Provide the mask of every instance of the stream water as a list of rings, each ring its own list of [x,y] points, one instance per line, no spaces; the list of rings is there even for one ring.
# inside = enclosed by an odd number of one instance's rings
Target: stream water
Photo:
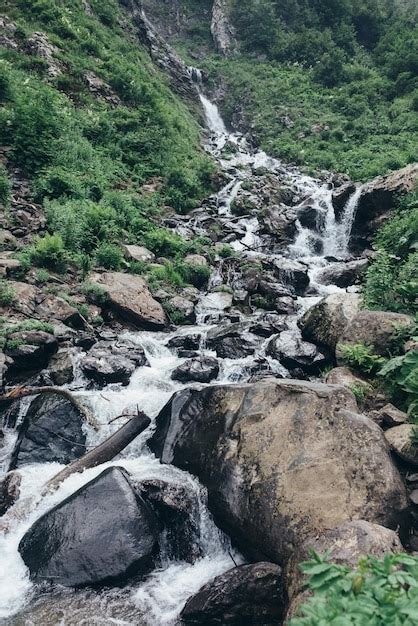
[[[163,548],[158,568],[143,581],[136,581],[120,589],[88,590],[40,590],[30,582],[27,570],[18,552],[18,543],[26,531],[39,516],[97,475],[110,463],[69,477],[55,493],[43,498],[39,496],[43,484],[61,468],[56,464],[26,466],[19,469],[23,478],[20,499],[33,498],[29,511],[13,523],[11,531],[0,538],[0,620],[2,624],[19,625],[139,624],[159,626],[173,624],[187,599],[214,576],[234,566],[234,562],[242,562],[242,557],[232,549],[229,540],[215,525],[207,508],[205,491],[194,477],[172,466],[162,465],[148,450],[145,443],[150,431],[135,439],[111,465],[124,466],[136,480],[155,478],[182,485],[195,494],[199,501],[197,526],[202,557],[193,564],[170,560]],[[320,252],[315,252],[311,246],[312,231],[297,224],[297,235],[293,244],[282,251],[278,258],[294,259],[308,265],[311,284],[308,296],[298,298],[298,311],[289,321],[289,327],[295,326],[298,316],[324,294],[338,290],[334,285],[322,285],[318,277],[321,270],[329,264],[329,257],[342,260],[348,258],[348,244],[359,191],[348,200],[341,219],[337,222],[332,204],[332,192],[328,184],[315,180],[251,147],[244,136],[228,132],[216,106],[200,93],[208,128],[207,149],[217,160],[226,178],[225,186],[210,200],[216,207],[220,223],[231,218],[231,206],[245,180],[258,168],[264,168],[291,186],[302,202],[307,196],[323,217]],[[102,390],[86,390],[87,384],[78,365],[80,354],[74,356],[75,380],[69,387],[94,411],[101,424],[99,434],[88,429],[88,445],[93,446],[111,434],[121,424],[108,422],[127,408],[133,410],[138,406],[153,419],[175,391],[187,386],[170,379],[172,371],[185,361],[166,346],[173,336],[196,333],[202,336],[200,354],[212,354],[205,349],[205,336],[222,316],[224,294],[210,291],[213,287],[225,281],[218,264],[214,271],[207,294],[202,294],[198,304],[196,326],[182,327],[171,333],[125,332],[126,336],[144,348],[150,366],[136,369],[128,386],[111,385]],[[230,243],[245,256],[271,259],[275,256],[266,248],[257,215],[249,215],[239,219],[240,235]],[[266,339],[260,338],[255,354],[241,359],[220,359],[220,373],[215,384],[247,381],[258,358],[265,358]],[[6,432],[6,445],[2,452],[5,470],[17,433],[11,430]],[[271,372],[286,376],[286,369],[278,362],[268,357]],[[21,419],[29,404],[25,402],[21,411]],[[187,231],[187,222],[181,225]]]

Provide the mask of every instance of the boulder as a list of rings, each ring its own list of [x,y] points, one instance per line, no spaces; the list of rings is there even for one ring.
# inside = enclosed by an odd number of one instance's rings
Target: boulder
[[[318,374],[320,371],[329,361],[328,357],[320,351],[314,344],[304,341],[293,331],[284,331],[279,336],[272,338],[267,347],[267,355],[279,360],[285,367],[291,371],[299,368],[307,374]]]
[[[221,313],[232,306],[233,300],[233,295],[228,292],[211,292],[202,297],[199,305],[201,309],[208,312],[208,314]]]
[[[39,370],[46,367],[51,357],[58,351],[58,343],[56,338],[52,335],[43,331],[20,331],[9,334],[8,338],[8,346],[5,350],[5,354],[13,359],[13,364],[10,368],[14,374],[18,371]]]
[[[150,444],[163,463],[171,463],[198,476],[208,489],[210,506],[218,522],[244,550],[255,558],[263,558],[282,563],[308,538],[354,518],[360,518],[394,528],[402,522],[407,503],[404,485],[391,457],[382,430],[369,419],[357,413],[357,405],[351,392],[342,387],[302,381],[266,379],[254,384],[221,385],[178,391],[156,419],[157,428]]]
[[[204,585],[186,604],[181,614],[182,623],[198,626],[214,626],[219,625],[242,626],[255,626],[281,624],[284,607],[284,596],[281,577],[281,570],[278,565],[267,562],[258,563],[238,566],[218,576],[213,580]]]
[[[219,375],[219,364],[216,358],[203,356],[198,358],[193,358],[188,360],[173,371],[171,377],[173,380],[177,380],[181,382],[188,382],[193,381],[203,383],[208,383]]]
[[[317,277],[318,282],[325,285],[335,285],[341,288],[345,288],[360,283],[364,277],[369,264],[369,259],[359,259],[344,263],[332,263],[328,265],[326,269],[322,270]]]
[[[331,370],[326,376],[325,381],[327,384],[334,385],[338,385],[350,388],[355,385],[360,385],[370,387],[370,384],[366,381],[353,373],[349,368],[345,367],[336,367]]]
[[[285,575],[287,583],[287,589],[290,601],[290,609],[287,615],[288,619],[294,615],[300,605],[310,594],[302,591],[306,580],[299,567],[300,562],[309,560],[312,550],[321,555],[328,554],[328,560],[339,565],[347,565],[353,568],[357,566],[360,559],[367,556],[383,559],[385,555],[403,552],[403,547],[396,532],[382,526],[362,520],[355,520],[346,522],[317,536],[308,538],[295,553],[289,562]]]
[[[399,327],[406,326],[412,326],[414,322],[412,317],[403,314],[390,312],[362,310],[352,317],[341,333],[338,339],[338,344],[343,345],[352,345],[363,343],[371,347],[376,354],[383,356],[389,356],[392,348],[392,343],[396,336]],[[341,351],[337,345],[336,353],[337,359],[341,359]]]
[[[278,258],[273,261],[274,273],[276,277],[283,283],[291,286],[294,291],[299,295],[303,295],[306,289],[309,285],[308,267],[304,264],[299,262],[283,258]]]
[[[70,350],[62,349],[57,352],[50,361],[49,368],[49,372],[52,382],[56,385],[61,386],[70,383],[74,378],[74,370]]]
[[[168,301],[170,307],[179,312],[182,318],[183,322],[193,323],[196,319],[195,312],[195,307],[193,302],[183,297],[179,296],[175,296]]]
[[[334,209],[335,217],[339,222],[344,212],[345,207],[351,195],[355,192],[356,188],[355,184],[351,182],[346,182],[333,191],[332,196],[332,202]]]
[[[309,200],[298,207],[297,212],[297,216],[302,227],[319,232],[323,230],[325,221],[325,217],[324,212],[320,210],[320,208],[311,204]]]
[[[92,278],[92,283],[100,286],[107,294],[109,301],[109,306],[124,319],[131,323],[139,328],[152,329],[156,330],[164,328],[167,322],[163,308],[150,294],[147,283],[139,276],[127,274],[119,272],[108,272],[101,274],[95,274]]]
[[[233,324],[224,324],[208,331],[207,336],[206,344],[209,349],[215,350],[217,357],[235,359],[244,358],[249,355],[254,353],[255,349],[253,344],[246,338],[242,335],[248,330],[249,323],[242,323],[238,322]]]
[[[201,255],[197,254],[190,254],[185,257],[184,262],[187,264],[199,267],[207,267],[208,263],[205,257]]]
[[[169,340],[167,344],[167,348],[174,349],[189,350],[193,351],[199,349],[200,344],[202,336],[198,334],[193,334],[191,335],[177,335]]]
[[[56,462],[66,464],[82,456],[86,451],[86,436],[83,430],[83,417],[78,409],[63,396],[55,394],[42,394],[33,400],[20,427],[17,441],[11,457],[10,470],[27,464]]]
[[[293,241],[297,233],[297,228],[296,224],[297,218],[295,211],[284,205],[275,205],[265,209],[259,217],[261,226],[261,233],[271,235],[279,244],[288,244]]]
[[[21,262],[18,260],[10,257],[8,252],[0,253],[0,276],[9,277],[14,275],[21,267]]]
[[[9,283],[15,293],[15,298],[11,306],[15,310],[20,312],[29,317],[33,317],[35,310],[36,287],[27,283],[15,281],[9,281]]]
[[[157,544],[158,532],[158,521],[150,506],[137,494],[130,483],[128,475],[122,468],[110,467],[38,519],[26,533],[19,544],[19,551],[30,572],[31,579],[37,582],[49,581],[66,586],[79,586],[117,583],[134,574],[143,574],[149,571]]]
[[[379,423],[381,423],[386,427],[390,428],[401,425],[409,421],[409,416],[405,412],[401,411],[394,406],[390,403],[383,406],[378,413],[377,419]]]
[[[346,293],[336,293],[325,297],[306,312],[299,321],[298,324],[301,329],[302,337],[306,340],[334,351],[339,338],[350,321],[355,317],[358,312],[360,307],[361,299],[358,294]]]
[[[385,436],[392,450],[402,459],[409,464],[416,467],[418,466],[418,443],[416,443],[415,435],[417,428],[417,426],[413,424],[403,424],[398,426],[391,428],[385,432]]]
[[[36,315],[42,319],[51,320],[51,319],[60,321],[75,328],[84,328],[85,322],[77,309],[62,298],[52,295],[46,295],[36,307]]]
[[[155,260],[155,256],[153,252],[142,246],[134,245],[124,245],[122,246],[126,260],[141,262],[152,262]]]
[[[6,474],[0,482],[0,517],[5,514],[8,509],[17,501],[20,495],[20,487],[22,478],[19,472],[15,471],[11,471]]]
[[[85,375],[90,379],[103,386],[112,383],[122,383],[124,386],[128,384],[131,376],[137,367],[148,365],[148,362],[142,347],[128,340],[119,340],[115,342],[103,340],[95,344],[81,361],[81,367]]]
[[[287,328],[287,325],[283,317],[284,316],[277,315],[273,313],[267,313],[263,315],[255,322],[249,327],[250,332],[258,336],[267,338],[274,334],[280,333]]]

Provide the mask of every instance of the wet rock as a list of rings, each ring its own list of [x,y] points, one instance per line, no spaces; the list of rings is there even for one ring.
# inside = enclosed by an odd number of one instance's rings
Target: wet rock
[[[209,504],[219,524],[254,558],[264,557],[279,563],[284,561],[310,536],[321,535],[325,530],[359,517],[394,529],[402,521],[407,505],[404,485],[390,455],[381,429],[369,419],[358,414],[354,396],[346,388],[302,381],[266,379],[256,384],[216,385],[197,390],[189,389],[178,392],[157,417],[157,429],[150,444],[164,463],[171,463],[196,475],[208,488]]]
[[[32,401],[20,428],[18,438],[11,457],[10,470],[29,464],[55,462],[67,464],[83,455],[86,451],[85,445],[87,437],[83,431],[83,417],[78,409],[70,402],[62,396],[54,394],[41,394]]]
[[[76,328],[84,328],[85,322],[77,309],[61,298],[53,295],[46,295],[41,301],[36,308],[36,315],[42,319],[51,320],[49,319],[57,320]]]
[[[329,362],[329,358],[318,349],[314,344],[304,341],[292,331],[285,331],[270,341],[267,347],[267,354],[280,361],[287,369],[292,370],[299,369],[308,374],[318,374],[323,367]]]
[[[229,625],[234,626],[255,626],[281,624],[284,607],[284,595],[282,585],[281,569],[278,565],[267,562],[258,563],[236,567],[220,575],[202,587],[186,604],[181,614],[182,623],[203,626]]]
[[[249,331],[255,335],[267,338],[274,334],[280,333],[287,328],[287,324],[283,318],[283,316],[267,313],[249,327]]]
[[[212,292],[204,296],[201,300],[201,305],[202,309],[207,310],[209,314],[218,312],[222,312],[228,309],[232,306],[233,300],[233,295],[228,292]]]
[[[214,350],[219,358],[227,358],[234,359],[243,358],[254,353],[255,349],[254,345],[243,335],[249,328],[249,323],[236,323],[232,324],[225,324],[210,330],[207,334],[207,347]]]
[[[296,224],[297,218],[295,211],[284,205],[274,205],[264,210],[260,217],[261,233],[271,235],[278,243],[285,244],[291,243],[294,239],[297,233],[297,228]]]
[[[276,277],[283,283],[291,286],[294,291],[299,295],[303,295],[310,282],[308,274],[308,268],[305,264],[295,261],[283,258],[273,260],[274,273]]]
[[[71,354],[68,350],[63,349],[58,351],[56,355],[51,360],[49,367],[49,373],[54,384],[60,386],[70,383],[74,378],[73,364]]]
[[[31,579],[38,582],[48,581],[66,586],[79,586],[103,584],[118,582],[133,574],[149,572],[157,543],[158,531],[158,522],[151,508],[134,490],[125,471],[116,467],[110,467],[37,520],[24,536],[19,545],[19,551],[30,572]]]
[[[417,428],[415,424],[404,424],[391,428],[385,432],[385,436],[391,448],[398,456],[409,464],[415,467],[418,467],[418,443],[416,443],[415,433]]]
[[[146,248],[142,246],[132,245],[124,245],[122,247],[124,252],[125,258],[131,261],[146,262],[153,262],[155,259],[155,255],[151,251]]]
[[[143,279],[138,276],[117,272],[110,272],[102,274],[95,274],[92,278],[92,283],[100,286],[107,294],[109,301],[109,306],[124,319],[133,324],[139,328],[152,329],[161,329],[165,327],[167,322],[163,308],[150,294],[147,283]]]
[[[171,378],[178,381],[183,382],[196,381],[194,382],[208,383],[219,375],[219,364],[216,358],[210,357],[201,357],[199,358],[193,358],[187,361],[175,369],[172,373]]]
[[[350,294],[346,293],[342,294],[337,293],[327,296],[307,311],[298,322],[303,338],[316,344],[322,346],[331,350],[335,350],[336,345],[345,328],[356,315],[359,311],[361,299],[358,294]]]
[[[324,217],[324,213],[317,207],[312,205],[308,199],[297,209],[297,216],[301,225],[305,228],[319,232],[323,230],[325,221]]]
[[[396,336],[399,327],[413,325],[413,318],[407,315],[389,312],[363,310],[354,315],[341,333],[338,339],[338,344],[343,345],[352,345],[363,343],[371,347],[375,353],[384,356],[388,356],[391,350],[391,346]],[[337,345],[336,353],[337,359],[341,359],[341,351]]]
[[[181,296],[175,296],[169,300],[169,305],[176,311],[178,311],[181,316],[183,324],[184,322],[192,323],[196,320],[195,309],[194,303]]]
[[[369,264],[368,259],[359,259],[345,263],[332,263],[325,269],[320,272],[317,278],[319,282],[325,285],[335,285],[341,288],[346,288],[354,284],[358,284],[363,280]]]
[[[58,346],[57,339],[52,335],[43,331],[22,331],[13,333],[8,336],[8,346],[5,350],[5,354],[13,359],[13,365],[8,370],[14,374],[21,371],[38,370],[46,367],[52,355],[56,353]]]
[[[351,182],[346,182],[333,191],[332,198],[332,202],[336,219],[340,221],[346,205],[351,195],[355,192],[356,188],[355,184]]]
[[[150,479],[134,485],[140,494],[152,505],[165,529],[165,546],[168,558],[192,563],[202,556],[200,545],[200,518],[198,494],[187,485],[171,483],[156,479]]]
[[[15,471],[11,471],[6,474],[4,478],[0,482],[0,516],[4,515],[9,508],[17,501],[20,495],[20,487],[22,478],[19,472]]]
[[[283,296],[276,299],[275,304],[275,310],[280,314],[290,315],[296,312],[297,308],[297,303],[293,297],[289,296]]]
[[[362,520],[355,520],[346,522],[319,535],[307,539],[292,557],[286,570],[287,587],[290,601],[290,609],[287,614],[287,619],[293,616],[302,602],[306,600],[310,594],[302,591],[306,580],[299,567],[300,563],[309,559],[312,550],[321,555],[327,553],[329,561],[340,565],[347,565],[353,568],[357,566],[360,559],[367,556],[382,559],[385,555],[403,552],[403,547],[396,532],[382,526]]]
[[[148,364],[144,351],[142,347],[128,340],[121,340],[115,342],[101,341],[95,344],[81,361],[81,367],[85,375],[90,379],[101,385],[106,385],[112,383],[120,383],[127,385],[135,369]]]
[[[191,335],[178,335],[172,338],[168,341],[167,345],[170,349],[172,348],[185,350],[189,350],[193,351],[199,349],[200,344],[201,340],[201,335],[197,334],[193,334]]]

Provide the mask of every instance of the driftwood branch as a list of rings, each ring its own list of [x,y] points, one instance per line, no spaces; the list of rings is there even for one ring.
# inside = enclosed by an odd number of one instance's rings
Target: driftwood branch
[[[142,432],[148,427],[151,422],[149,418],[142,412],[138,412],[136,416],[131,419],[101,444],[67,466],[50,480],[48,482],[45,487],[45,492],[56,488],[64,480],[74,473],[78,473],[111,460],[118,454]]]
[[[87,423],[93,427],[96,431],[99,430],[99,425],[91,411],[81,404],[75,396],[68,390],[57,387],[50,386],[38,387],[33,387],[19,386],[21,387],[16,387],[7,392],[0,395],[0,402],[8,402],[25,397],[49,393],[63,396],[77,408],[84,418]]]
[[[111,460],[118,454],[142,432],[148,427],[151,421],[143,412],[137,414],[101,444],[67,466],[47,482],[40,495],[44,496],[57,488],[61,482],[73,474],[81,472],[86,469],[94,467]],[[10,508],[0,521],[0,532],[6,533],[10,530],[12,521],[24,519],[33,508],[38,498],[30,497],[17,502],[11,510]]]

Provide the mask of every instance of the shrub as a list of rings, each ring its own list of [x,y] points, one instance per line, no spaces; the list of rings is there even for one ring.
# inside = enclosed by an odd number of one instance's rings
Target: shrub
[[[48,271],[42,268],[36,272],[36,281],[40,284],[46,284],[48,283],[50,279],[50,275]]]
[[[5,280],[0,279],[0,306],[8,306],[14,302],[16,298],[16,292],[12,285],[11,285]]]
[[[356,568],[330,563],[319,555],[313,554],[312,560],[301,564],[302,571],[309,576],[307,587],[314,595],[299,608],[300,617],[294,617],[289,622],[289,626],[365,626],[414,626],[418,620],[418,557],[405,554],[389,554],[382,559],[367,557],[360,560]]]
[[[104,288],[97,284],[86,281],[82,287],[82,292],[86,297],[88,301],[99,306],[105,306],[109,299],[109,297],[107,293]]]
[[[31,262],[35,265],[59,272],[64,272],[66,268],[68,257],[67,253],[65,250],[62,238],[59,234],[47,234],[42,238],[37,238],[34,244],[29,248],[28,252]]]
[[[116,245],[109,243],[103,242],[97,249],[95,255],[96,260],[98,264],[106,269],[113,270],[119,270],[121,267],[124,261],[122,250]]]
[[[403,402],[410,416],[414,421],[418,420],[418,349],[408,351],[407,354],[390,359],[380,370],[378,374],[383,380],[386,386],[398,402]]]
[[[196,265],[179,261],[175,266],[178,273],[180,274],[184,281],[197,287],[200,288],[206,283],[210,277],[211,271],[209,266],[205,265]]]
[[[350,367],[362,373],[370,375],[375,374],[384,363],[385,359],[378,355],[374,354],[372,349],[363,343],[356,344],[337,344],[345,363]]]
[[[10,194],[11,186],[7,171],[3,164],[0,163],[0,205],[6,206],[8,203]]]
[[[217,249],[217,254],[222,258],[230,258],[234,256],[235,256],[235,251],[230,245],[226,244],[223,245]]]
[[[370,385],[366,384],[359,383],[355,383],[350,385],[350,389],[355,397],[358,405],[360,409],[363,409],[367,398],[369,396],[371,389]]]
[[[184,313],[175,307],[169,302],[163,303],[163,307],[168,318],[169,318],[170,322],[176,325],[180,325],[185,322],[185,318]]]

